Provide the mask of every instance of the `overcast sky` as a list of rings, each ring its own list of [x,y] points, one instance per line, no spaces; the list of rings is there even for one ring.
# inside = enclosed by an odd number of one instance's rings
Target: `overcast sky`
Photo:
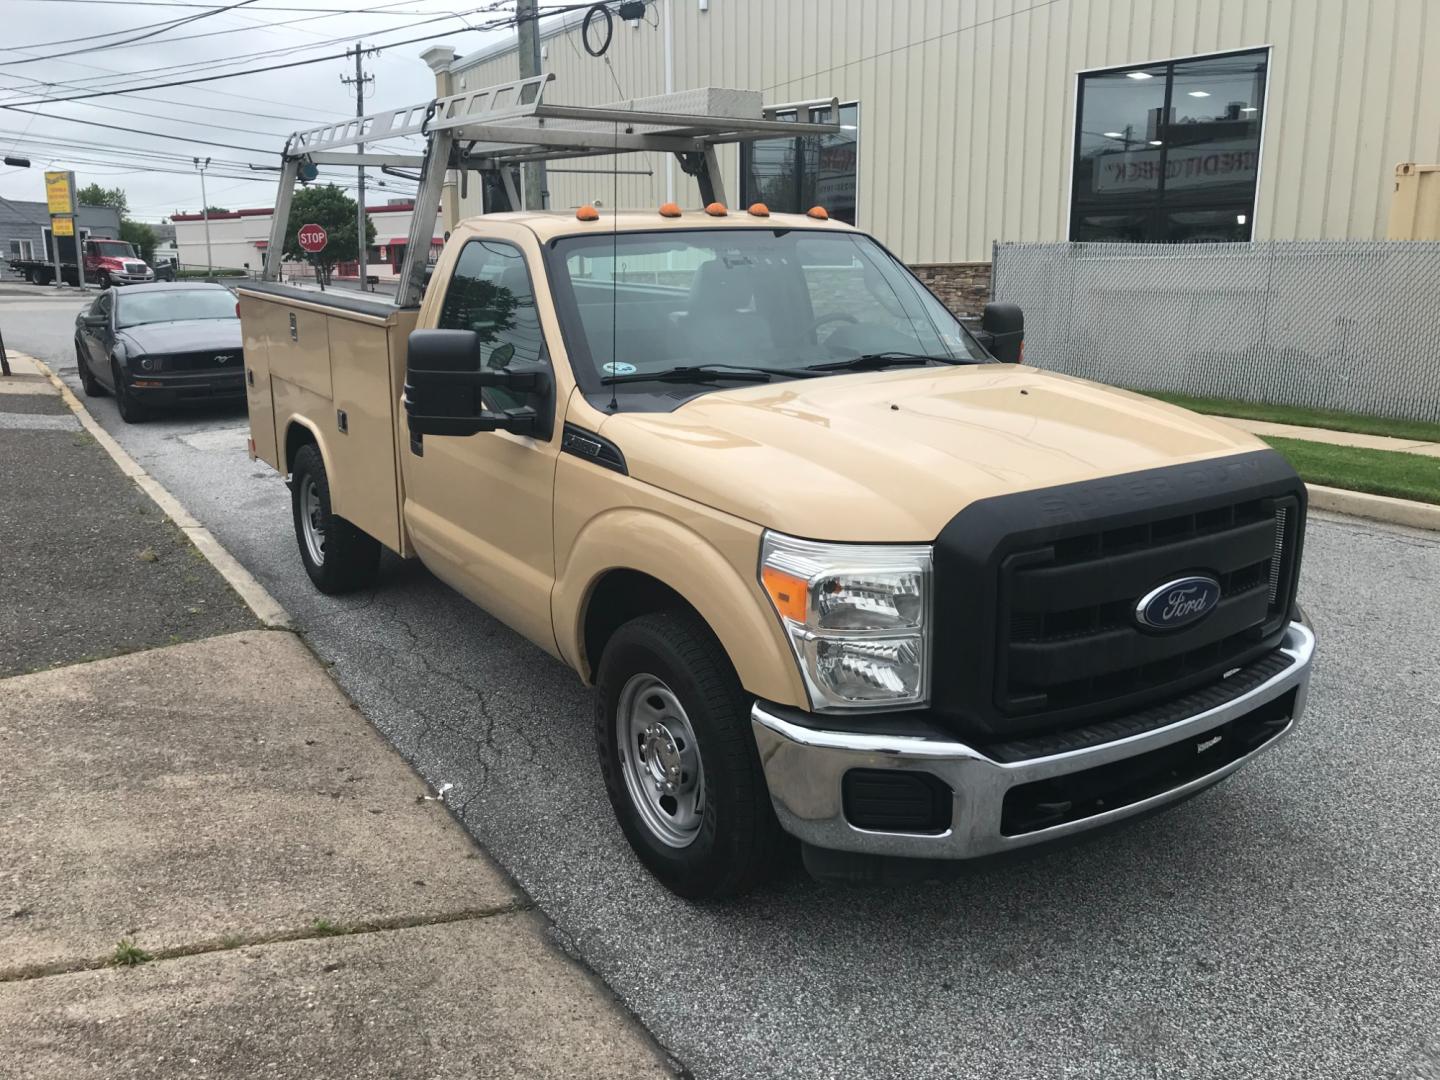
[[[274,167],[289,132],[355,114],[353,89],[340,83],[340,75],[354,75],[354,60],[340,59],[192,85],[117,94],[115,90],[341,53],[358,38],[368,47],[427,35],[427,40],[387,48],[364,61],[375,82],[366,88],[366,111],[426,100],[434,94],[434,78],[418,55],[432,44],[450,44],[463,54],[514,33],[512,29],[476,32],[465,28],[503,17],[514,8],[511,0],[469,0],[463,7],[444,0],[250,0],[231,10],[207,15],[238,0],[5,0],[0,53],[0,155],[24,155],[31,159],[30,170],[0,166],[0,198],[44,200],[43,171],[72,168],[80,187],[92,182],[126,190],[132,218],[149,221],[200,208],[200,182],[190,158],[213,158],[205,184],[210,203],[232,209],[274,205],[274,173],[252,181],[246,163]],[[367,171],[367,181],[383,180],[387,187],[366,191],[371,205],[412,193],[413,185]],[[68,122],[65,117],[230,145],[221,147]],[[103,49],[190,15],[203,17],[133,43]],[[86,101],[28,104],[36,100],[106,90],[106,95]],[[354,189],[355,171],[330,169],[321,174]]]

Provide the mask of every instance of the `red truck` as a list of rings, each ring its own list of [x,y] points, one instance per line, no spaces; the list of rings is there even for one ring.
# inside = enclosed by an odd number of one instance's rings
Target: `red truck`
[[[84,271],[86,283],[104,288],[117,285],[151,282],[155,280],[156,274],[137,254],[129,242],[111,239],[86,239],[84,243]],[[34,284],[45,285],[55,281],[55,265],[52,261],[31,259],[11,259],[10,268]],[[58,237],[61,279],[70,284],[79,284],[73,238]]]

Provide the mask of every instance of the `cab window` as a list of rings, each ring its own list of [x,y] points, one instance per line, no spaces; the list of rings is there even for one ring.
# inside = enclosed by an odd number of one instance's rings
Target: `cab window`
[[[447,288],[437,327],[475,331],[480,338],[480,363],[500,367],[520,362],[533,362],[546,360],[533,289],[522,252],[512,244],[491,240],[472,240],[463,248]],[[523,395],[490,388],[484,397],[496,407],[505,408],[523,405]],[[495,350],[508,345],[514,353],[502,349],[498,355]]]

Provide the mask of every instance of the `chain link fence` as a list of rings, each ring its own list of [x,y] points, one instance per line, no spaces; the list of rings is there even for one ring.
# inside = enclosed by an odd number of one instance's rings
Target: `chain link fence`
[[[998,244],[994,256],[994,299],[1020,304],[1026,318],[1026,360],[1033,365],[1113,385],[1276,404],[1327,408],[1399,418],[1440,421],[1440,242],[1348,241],[1272,241],[1183,245],[1119,244]]]

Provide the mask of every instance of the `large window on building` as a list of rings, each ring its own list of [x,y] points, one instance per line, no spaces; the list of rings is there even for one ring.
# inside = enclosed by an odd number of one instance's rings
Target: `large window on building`
[[[803,212],[817,205],[825,207],[832,217],[853,225],[856,221],[858,123],[858,104],[853,102],[838,106],[840,132],[834,135],[804,136],[758,140],[741,146],[741,205],[763,202],[774,212]],[[830,106],[807,109],[803,118],[795,111],[777,113],[776,119],[817,123],[833,123]]]
[[[1247,241],[1251,239],[1262,130],[1268,51],[1263,49],[1082,74],[1080,80],[1069,239],[1076,241],[1182,242]]]

